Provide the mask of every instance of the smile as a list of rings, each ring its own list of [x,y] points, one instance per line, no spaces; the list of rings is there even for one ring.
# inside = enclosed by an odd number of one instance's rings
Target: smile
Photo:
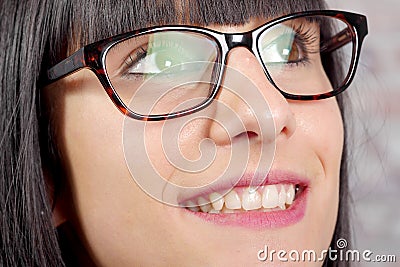
[[[307,196],[309,192],[309,180],[292,173],[276,171],[269,173],[267,178],[257,187],[250,186],[251,175],[242,178],[235,186],[231,186],[229,192],[223,184],[211,191],[206,191],[188,198],[181,203],[181,210],[189,216],[194,216],[208,222],[219,225],[225,225],[259,229],[283,227],[292,225],[298,222],[304,217],[306,209]],[[220,192],[228,192],[224,194]]]

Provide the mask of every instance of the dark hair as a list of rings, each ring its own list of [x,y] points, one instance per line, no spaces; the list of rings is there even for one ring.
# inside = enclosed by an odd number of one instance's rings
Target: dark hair
[[[64,266],[57,235],[52,222],[52,209],[49,191],[44,174],[44,166],[54,172],[60,169],[59,165],[48,164],[53,158],[56,150],[48,131],[48,120],[42,126],[42,107],[40,99],[40,85],[41,75],[47,67],[64,58],[80,46],[123,32],[157,24],[169,24],[185,22],[204,25],[211,24],[241,24],[254,17],[278,16],[282,14],[306,10],[325,9],[324,0],[307,1],[303,0],[282,1],[278,0],[251,1],[247,0],[229,1],[199,0],[195,1],[155,0],[133,0],[129,2],[120,0],[27,0],[23,1],[0,1],[1,26],[0,31],[0,77],[1,86],[0,95],[0,197],[1,213],[0,230],[1,234],[0,243],[0,266]],[[349,220],[349,199],[347,179],[347,156],[345,143],[341,168],[339,213],[331,247],[336,248],[336,240],[343,237],[350,241]],[[326,259],[325,266],[344,266],[346,262],[332,262]],[[336,97],[343,113],[343,95]],[[52,170],[48,165],[55,166]]]

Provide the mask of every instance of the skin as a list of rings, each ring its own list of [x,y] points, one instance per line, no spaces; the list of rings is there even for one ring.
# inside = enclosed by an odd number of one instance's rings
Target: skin
[[[83,70],[61,80],[45,90],[45,98],[54,118],[57,144],[60,150],[68,179],[68,189],[59,197],[55,211],[55,225],[67,220],[71,221],[93,259],[100,266],[153,266],[164,265],[225,266],[266,265],[257,260],[257,251],[267,245],[271,249],[299,250],[312,249],[319,251],[328,248],[334,230],[338,208],[340,163],[343,143],[343,126],[339,108],[334,98],[312,102],[288,101],[270,84],[256,59],[247,49],[238,47],[229,53],[228,65],[246,75],[253,83],[268,102],[275,125],[275,131],[272,139],[262,139],[249,108],[227,91],[220,92],[218,99],[233,109],[243,122],[249,135],[243,135],[243,130],[238,130],[236,139],[231,141],[221,127],[211,120],[196,120],[182,129],[179,144],[183,154],[188,158],[194,159],[199,156],[199,151],[193,149],[205,138],[212,139],[217,149],[216,164],[209,173],[217,172],[224,168],[229,157],[229,146],[234,142],[249,141],[251,151],[256,151],[262,143],[274,142],[276,151],[271,170],[291,171],[310,179],[306,214],[300,222],[290,226],[274,229],[248,229],[241,227],[215,225],[189,215],[181,209],[162,204],[149,196],[139,188],[132,178],[125,162],[122,140],[124,117],[114,106],[105,93],[100,83],[91,71]],[[165,177],[178,182],[178,172],[162,155],[159,133],[163,123],[156,122],[149,126],[149,157],[158,162],[156,167]],[[248,24],[232,27],[211,27],[216,30],[227,32],[240,32],[253,29],[263,21],[253,20]],[[257,157],[250,154],[249,169],[253,168]],[[311,263],[298,263],[309,267]],[[275,265],[280,265],[279,261],[274,261]],[[317,266],[322,263],[313,263]]]

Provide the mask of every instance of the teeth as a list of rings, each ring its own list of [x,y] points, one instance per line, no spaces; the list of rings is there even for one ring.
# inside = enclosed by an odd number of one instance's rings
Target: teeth
[[[278,196],[278,205],[282,210],[286,209],[285,205],[286,201],[286,192],[284,187],[282,184],[281,189]]]
[[[294,199],[295,193],[294,185],[290,183],[289,188],[287,192],[286,198],[286,202],[289,206],[290,205],[292,204]]]
[[[227,209],[232,209],[230,210],[236,209],[240,209],[241,207],[241,201],[239,195],[233,190],[231,190],[225,197],[225,205]]]
[[[224,198],[218,193],[212,193],[209,198],[212,203],[212,208],[213,206],[214,210],[219,211],[223,208],[224,202]]]
[[[261,196],[258,192],[257,190],[250,188],[243,192],[242,199],[242,206],[244,210],[255,210],[261,208],[262,204]]]
[[[234,213],[234,211],[235,210],[231,209],[224,207],[221,212],[222,213]]]
[[[197,212],[200,210],[199,206],[198,206],[192,201],[188,201],[187,204],[188,208],[192,211]]]
[[[293,203],[296,193],[295,185],[291,184],[287,184],[285,185],[281,184],[279,185],[272,185],[262,186],[258,188],[239,188],[230,191],[227,195],[223,196],[217,192],[211,193],[208,198],[200,197],[197,199],[197,203],[192,201],[187,201],[185,206],[190,210],[196,212],[215,213],[213,214],[224,213],[228,213],[243,212],[253,210],[268,212],[279,208],[284,211],[287,208]]]
[[[208,201],[205,199],[201,197],[198,198],[198,203],[200,207],[200,209],[204,212],[209,212],[212,208]]]
[[[208,212],[209,213],[214,214],[218,214],[221,212],[219,210],[215,210],[213,209]]]
[[[276,186],[277,185],[267,185],[269,186],[265,186],[262,199],[262,206],[265,208],[273,208],[277,207],[279,203],[278,200],[278,192]]]

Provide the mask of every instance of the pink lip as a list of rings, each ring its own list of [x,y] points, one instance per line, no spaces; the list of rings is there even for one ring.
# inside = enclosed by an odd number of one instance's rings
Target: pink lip
[[[212,214],[200,212],[194,212],[187,209],[180,209],[186,213],[195,216],[209,223],[224,226],[234,226],[254,229],[277,228],[289,226],[299,222],[304,217],[307,204],[307,197],[309,189],[309,180],[291,172],[275,171],[269,173],[267,179],[257,185],[280,184],[296,184],[302,186],[303,190],[297,195],[295,200],[291,206],[287,209],[268,212],[254,211],[250,211],[238,213],[218,214]],[[249,186],[253,176],[248,175],[240,180],[234,187],[242,187]],[[203,195],[206,192],[202,192]]]

